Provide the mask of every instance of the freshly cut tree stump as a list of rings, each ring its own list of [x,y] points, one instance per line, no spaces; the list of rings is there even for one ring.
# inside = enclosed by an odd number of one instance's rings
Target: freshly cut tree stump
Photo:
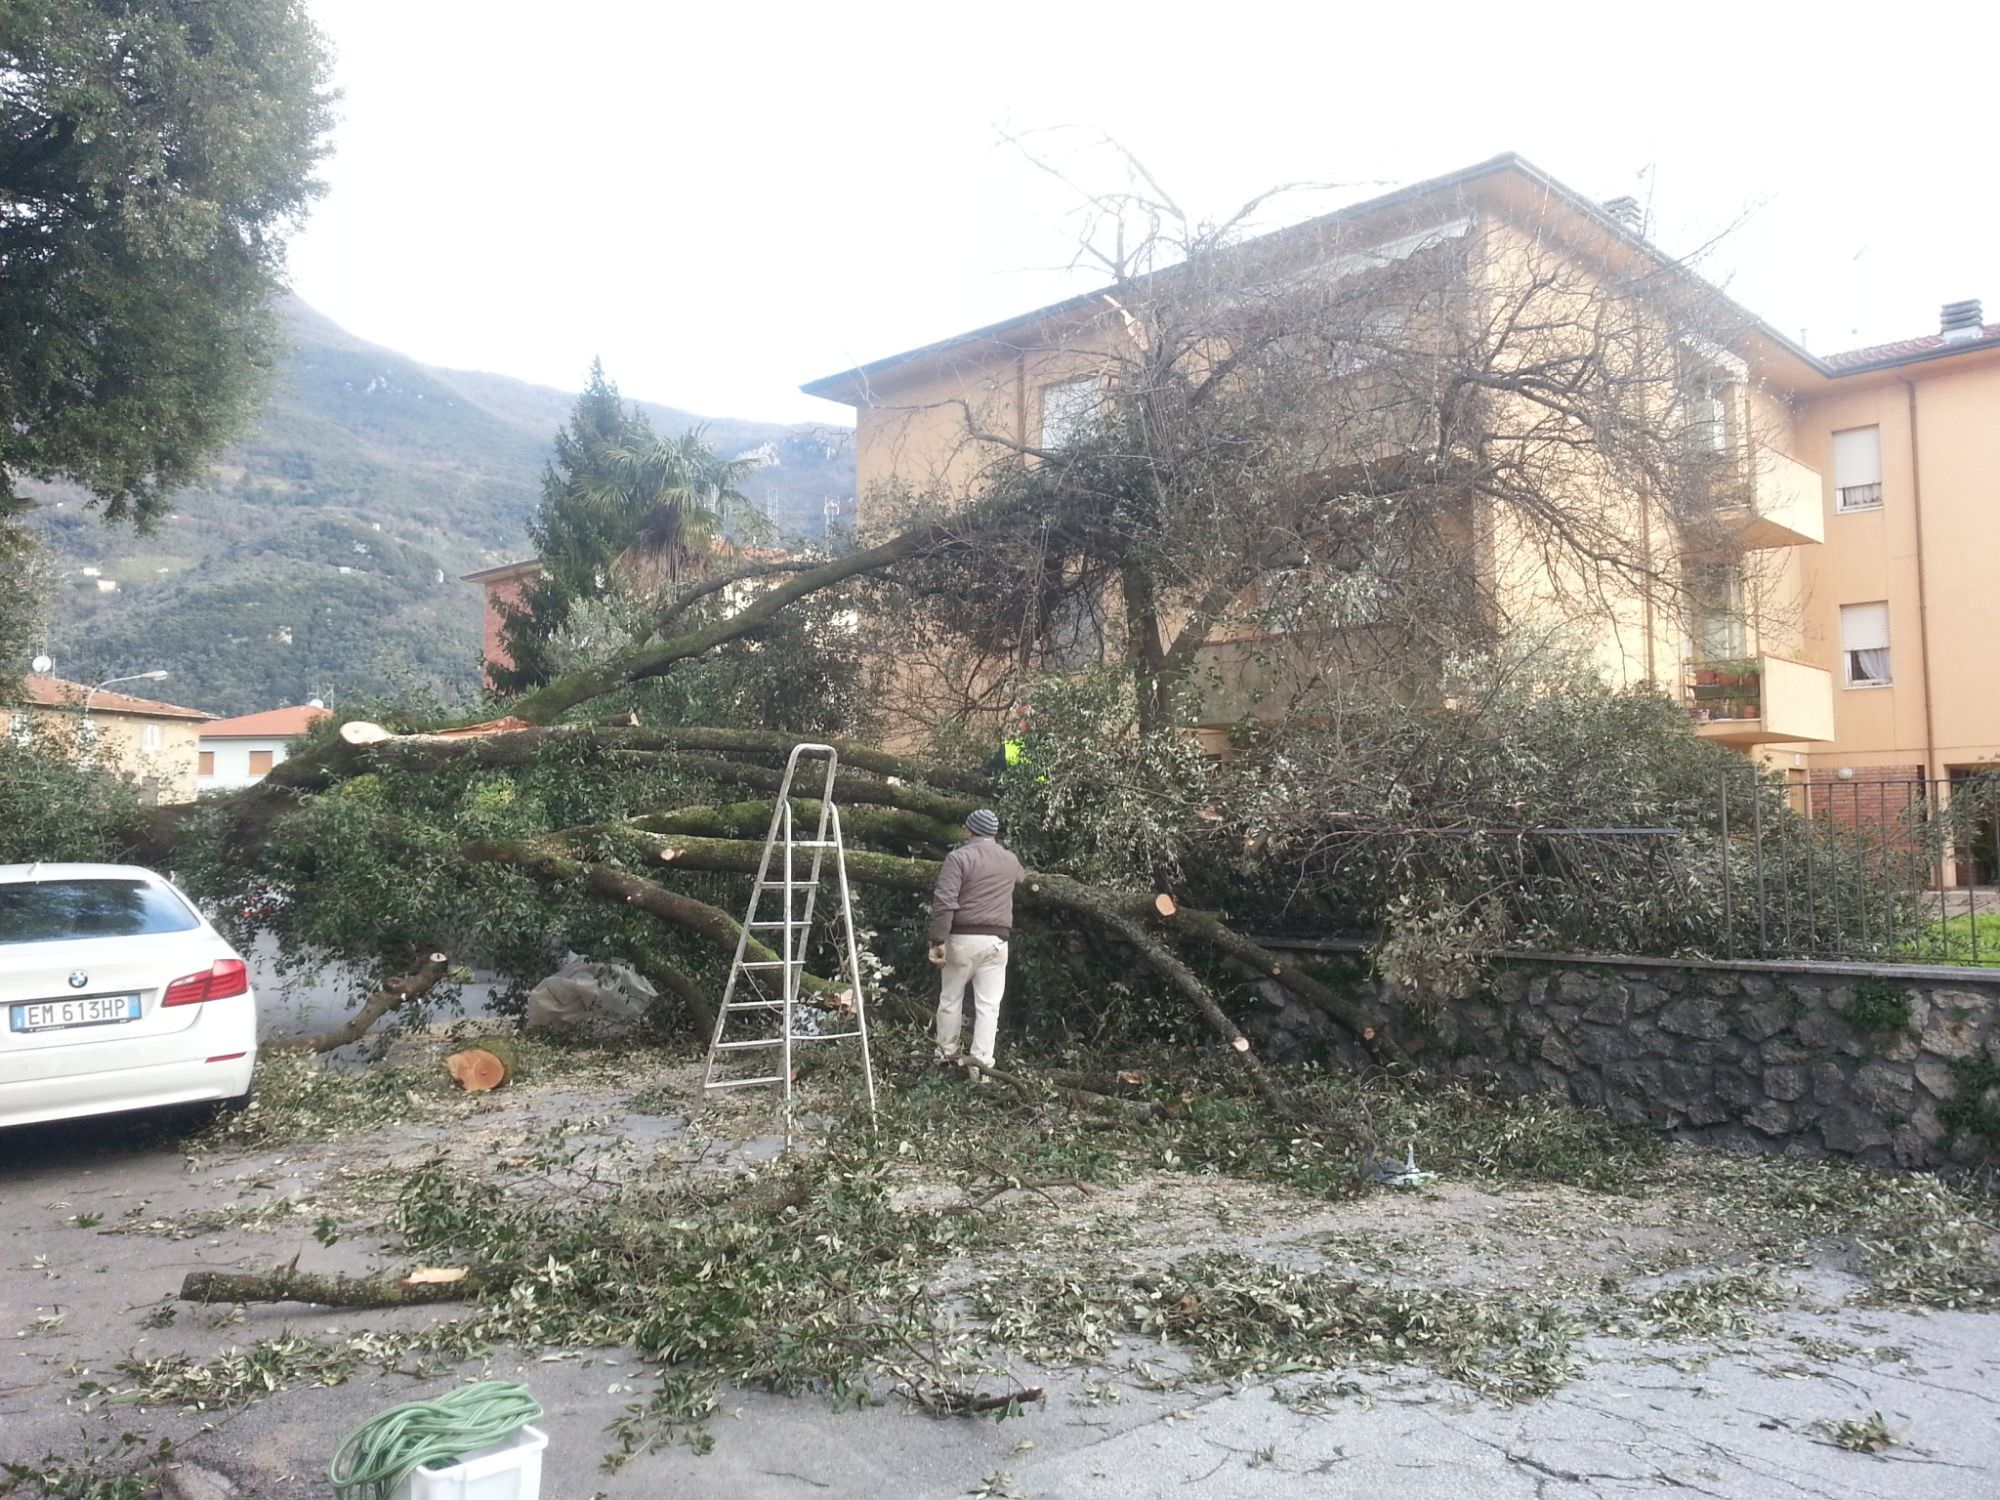
[[[519,1069],[518,1055],[511,1042],[498,1038],[484,1038],[479,1045],[462,1049],[447,1056],[444,1064],[452,1077],[466,1092],[487,1092],[507,1084],[516,1077]]]

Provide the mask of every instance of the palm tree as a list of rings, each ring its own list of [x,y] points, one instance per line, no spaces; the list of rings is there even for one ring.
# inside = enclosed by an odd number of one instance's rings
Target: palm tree
[[[593,514],[591,529],[614,547],[613,568],[630,588],[672,595],[687,578],[703,575],[719,556],[768,529],[768,522],[737,488],[754,467],[741,460],[724,460],[705,442],[702,428],[677,437],[606,449],[591,475],[579,484],[575,500]]]

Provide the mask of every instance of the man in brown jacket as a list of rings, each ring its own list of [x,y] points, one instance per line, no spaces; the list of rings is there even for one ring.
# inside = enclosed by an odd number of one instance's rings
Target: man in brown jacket
[[[991,809],[978,809],[965,818],[966,841],[946,857],[936,881],[929,932],[929,960],[942,968],[942,989],[937,1018],[936,1055],[941,1064],[959,1063],[963,1000],[968,981],[974,996],[974,1018],[970,1060],[976,1067],[992,1067],[1013,919],[1013,889],[1026,875],[1017,857],[998,842],[999,818]]]

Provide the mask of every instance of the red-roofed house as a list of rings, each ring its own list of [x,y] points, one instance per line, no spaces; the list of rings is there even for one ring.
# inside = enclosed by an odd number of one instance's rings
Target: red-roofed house
[[[197,736],[210,716],[202,711],[105,690],[51,676],[33,675],[22,678],[20,691],[6,709],[10,734],[21,741],[39,732],[78,736],[88,742],[93,760],[132,779],[145,799],[155,803],[192,802],[196,792]]]
[[[203,792],[253,785],[286,758],[288,744],[331,712],[318,703],[270,710],[207,724],[200,732],[197,790]]]

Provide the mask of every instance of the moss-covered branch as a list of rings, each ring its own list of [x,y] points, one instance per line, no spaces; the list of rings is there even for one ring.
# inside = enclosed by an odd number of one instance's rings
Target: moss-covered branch
[[[572,856],[549,840],[529,841],[476,841],[460,846],[459,857],[470,861],[511,866],[536,879],[552,884],[578,885],[594,896],[624,903],[680,927],[733,955],[742,929],[737,919],[713,905],[672,891],[651,880],[615,866]],[[803,989],[832,996],[847,987],[805,972],[800,981]],[[745,944],[746,958],[771,963],[783,957],[753,936]]]
[[[763,839],[768,831],[774,803],[767,801],[745,801],[736,803],[688,807],[634,816],[624,826],[662,835],[681,834],[723,839]],[[961,836],[961,825],[894,808],[842,805],[839,815],[844,839],[947,849]],[[821,803],[812,799],[793,799],[795,838],[812,838],[817,832]]]

